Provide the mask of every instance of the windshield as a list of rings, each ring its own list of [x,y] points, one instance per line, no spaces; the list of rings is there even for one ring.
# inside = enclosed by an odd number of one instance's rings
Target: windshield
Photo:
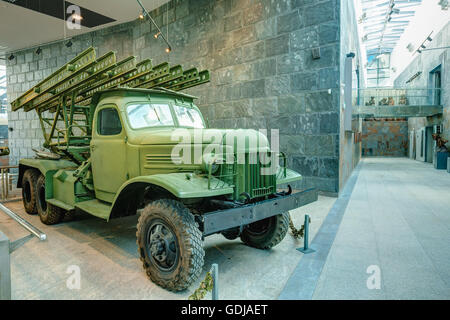
[[[187,107],[174,105],[174,107],[177,118],[180,126],[184,127],[201,128],[205,128],[202,118],[199,112],[195,109]]]
[[[149,127],[166,126],[174,126],[174,122],[172,116],[169,105],[167,104],[134,104],[127,107],[127,112],[130,124],[133,129],[137,129]]]

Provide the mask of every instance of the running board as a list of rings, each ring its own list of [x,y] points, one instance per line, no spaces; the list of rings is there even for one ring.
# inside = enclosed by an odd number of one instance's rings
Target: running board
[[[75,204],[75,207],[92,215],[102,219],[109,220],[110,215],[112,208],[112,206],[104,202],[95,199],[91,200],[85,201]]]

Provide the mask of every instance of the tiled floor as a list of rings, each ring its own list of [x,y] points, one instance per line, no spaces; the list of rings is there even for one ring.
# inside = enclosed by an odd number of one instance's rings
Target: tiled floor
[[[361,164],[361,169],[334,242],[319,278],[312,299],[450,299],[450,174],[445,171],[434,169],[431,165],[407,159],[391,158],[365,158]],[[381,289],[368,289],[367,280],[374,273],[368,274],[367,269],[371,266],[379,270]]]
[[[78,215],[76,221],[53,226],[44,226],[37,216],[30,216],[25,213],[21,202],[14,202],[5,204],[11,209],[47,234],[48,240],[40,243],[35,237],[11,255],[12,285],[12,299],[186,299],[196,288],[213,262],[219,264],[219,294],[221,299],[277,299],[285,283],[302,256],[296,249],[302,245],[301,241],[295,240],[289,233],[281,244],[269,251],[259,250],[245,246],[240,240],[229,241],[220,235],[214,235],[205,239],[205,264],[202,276],[192,288],[179,294],[169,292],[153,284],[146,276],[139,261],[135,236],[137,217],[129,217],[106,222],[87,215]],[[311,215],[311,235],[314,236],[336,199],[321,196],[318,201],[290,212],[297,228],[303,223],[305,212]],[[0,212],[0,228],[12,241],[29,234],[10,218]],[[71,274],[66,272],[71,265],[79,266],[81,274],[81,290],[69,290],[66,283]],[[210,294],[205,298],[210,299]]]

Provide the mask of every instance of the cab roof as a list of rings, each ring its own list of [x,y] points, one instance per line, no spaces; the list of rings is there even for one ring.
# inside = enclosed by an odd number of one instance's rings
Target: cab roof
[[[166,96],[172,98],[181,98],[192,101],[197,98],[197,97],[183,93],[164,88],[159,87],[150,89],[132,88],[120,87],[109,89],[105,90],[95,93],[92,99],[92,104],[96,105],[99,101],[102,96],[121,96],[123,97],[139,95],[161,95]]]

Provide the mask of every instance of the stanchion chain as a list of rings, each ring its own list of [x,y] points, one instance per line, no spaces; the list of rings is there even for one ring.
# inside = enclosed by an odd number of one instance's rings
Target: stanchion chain
[[[194,292],[188,299],[191,300],[202,300],[206,296],[207,292],[211,292],[213,288],[214,284],[214,283],[211,272],[207,272],[207,273],[204,279],[200,284],[199,286]]]
[[[305,228],[304,224],[299,228],[301,229],[296,229],[290,215],[289,216],[289,225],[292,234],[295,239],[300,239],[304,237],[304,228]],[[311,219],[309,216],[309,223],[311,223]]]

